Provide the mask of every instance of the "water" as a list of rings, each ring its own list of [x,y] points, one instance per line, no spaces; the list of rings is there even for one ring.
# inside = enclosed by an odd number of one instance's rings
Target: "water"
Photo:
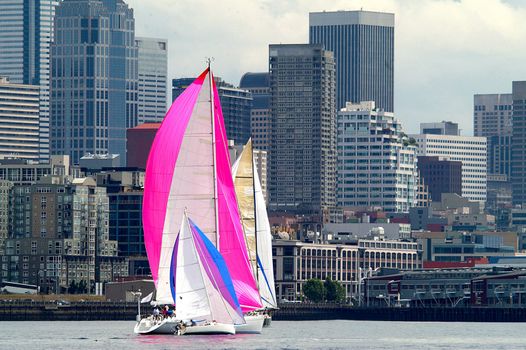
[[[273,321],[272,326],[264,329],[261,335],[209,336],[185,336],[181,337],[166,335],[138,336],[133,334],[134,322],[125,321],[69,322],[0,322],[0,349],[29,349],[33,350],[48,349],[65,349],[69,350],[96,349],[124,350],[129,349],[317,349],[388,349],[392,350],[429,349],[464,349],[490,350],[507,349],[526,349],[526,338],[525,325],[520,323],[422,323],[400,322],[344,321]]]

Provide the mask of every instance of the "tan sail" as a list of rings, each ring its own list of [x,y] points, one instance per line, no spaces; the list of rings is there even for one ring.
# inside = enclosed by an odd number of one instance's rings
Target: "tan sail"
[[[233,167],[234,184],[244,230],[246,243],[250,261],[254,277],[257,279],[257,253],[256,251],[255,214],[253,160],[252,140],[249,140],[243,150]]]

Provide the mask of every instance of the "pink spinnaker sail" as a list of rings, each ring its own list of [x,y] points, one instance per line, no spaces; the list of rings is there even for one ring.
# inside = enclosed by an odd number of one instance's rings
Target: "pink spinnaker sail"
[[[255,310],[262,306],[256,282],[251,271],[231,172],[226,133],[217,88],[213,82],[214,132],[210,130],[212,122],[211,118],[210,83],[211,75],[208,68],[180,95],[172,105],[156,135],[150,151],[146,169],[143,203],[143,217],[144,239],[152,275],[158,289],[158,297],[168,295],[164,287],[169,277],[170,259],[166,252],[170,252],[176,237],[182,210],[187,209],[199,226],[209,228],[215,217],[214,208],[217,214],[217,232],[204,231],[213,243],[217,244],[231,275],[235,291],[243,312]],[[213,179],[216,188],[214,193]],[[211,147],[215,140],[215,148]]]
[[[225,126],[217,88],[214,82],[214,107],[216,146],[216,167],[218,198],[219,250],[229,269],[240,305],[243,312],[247,312],[260,309],[262,305],[257,285],[252,273],[243,231],[231,170]]]
[[[177,98],[168,111],[160,127],[152,144],[147,163],[146,169],[142,212],[144,236],[144,240],[153,279],[157,283],[163,231],[169,194],[175,167],[184,134],[208,70],[206,70]]]

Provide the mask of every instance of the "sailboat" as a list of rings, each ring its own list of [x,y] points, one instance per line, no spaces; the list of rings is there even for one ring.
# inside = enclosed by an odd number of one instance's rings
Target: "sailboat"
[[[223,258],[212,243],[193,221],[185,213],[182,220],[181,227],[173,248],[171,260],[169,285],[171,294],[171,302],[177,306],[177,315],[166,319],[153,317],[141,319],[135,327],[134,332],[140,334],[163,333],[175,333],[179,335],[190,334],[235,334],[234,323],[244,322],[242,312],[234,290],[231,278]]]
[[[217,89],[209,66],[173,103],[161,125],[152,144],[146,168],[143,202],[143,219],[144,239],[153,279],[157,289],[156,302],[160,304],[174,304],[178,310],[177,299],[173,300],[170,286],[172,254],[185,210],[201,229],[203,233],[222,255],[231,277],[235,294],[242,310],[245,314],[263,307],[257,285],[250,265],[230,167],[230,162],[225,128]],[[245,324],[244,320],[236,320],[237,324]]]
[[[265,201],[255,161],[251,138],[249,139],[242,152],[232,167],[232,172],[244,230],[246,243],[252,270],[258,284],[258,288],[263,305],[262,312],[253,317],[263,318],[265,323],[270,324],[270,317],[267,311],[277,309],[277,304],[274,280],[272,256],[272,240],[270,226],[266,209]],[[238,328],[245,328],[248,326],[242,326]]]

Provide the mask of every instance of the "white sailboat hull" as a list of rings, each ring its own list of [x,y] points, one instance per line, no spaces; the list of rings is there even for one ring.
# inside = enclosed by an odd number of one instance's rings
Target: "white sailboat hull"
[[[187,327],[179,333],[182,335],[195,335],[199,334],[203,335],[208,334],[235,334],[236,330],[233,324],[218,323],[214,322],[206,325],[196,325]]]
[[[254,334],[254,333],[258,334],[262,332],[263,324],[265,320],[265,315],[259,314],[257,315],[244,316],[246,324],[235,325],[236,334],[250,333]]]
[[[160,320],[155,320],[151,318],[144,318],[139,321],[134,328],[134,334],[174,334],[175,330],[176,330],[176,326],[179,321],[174,318],[167,318]]]

